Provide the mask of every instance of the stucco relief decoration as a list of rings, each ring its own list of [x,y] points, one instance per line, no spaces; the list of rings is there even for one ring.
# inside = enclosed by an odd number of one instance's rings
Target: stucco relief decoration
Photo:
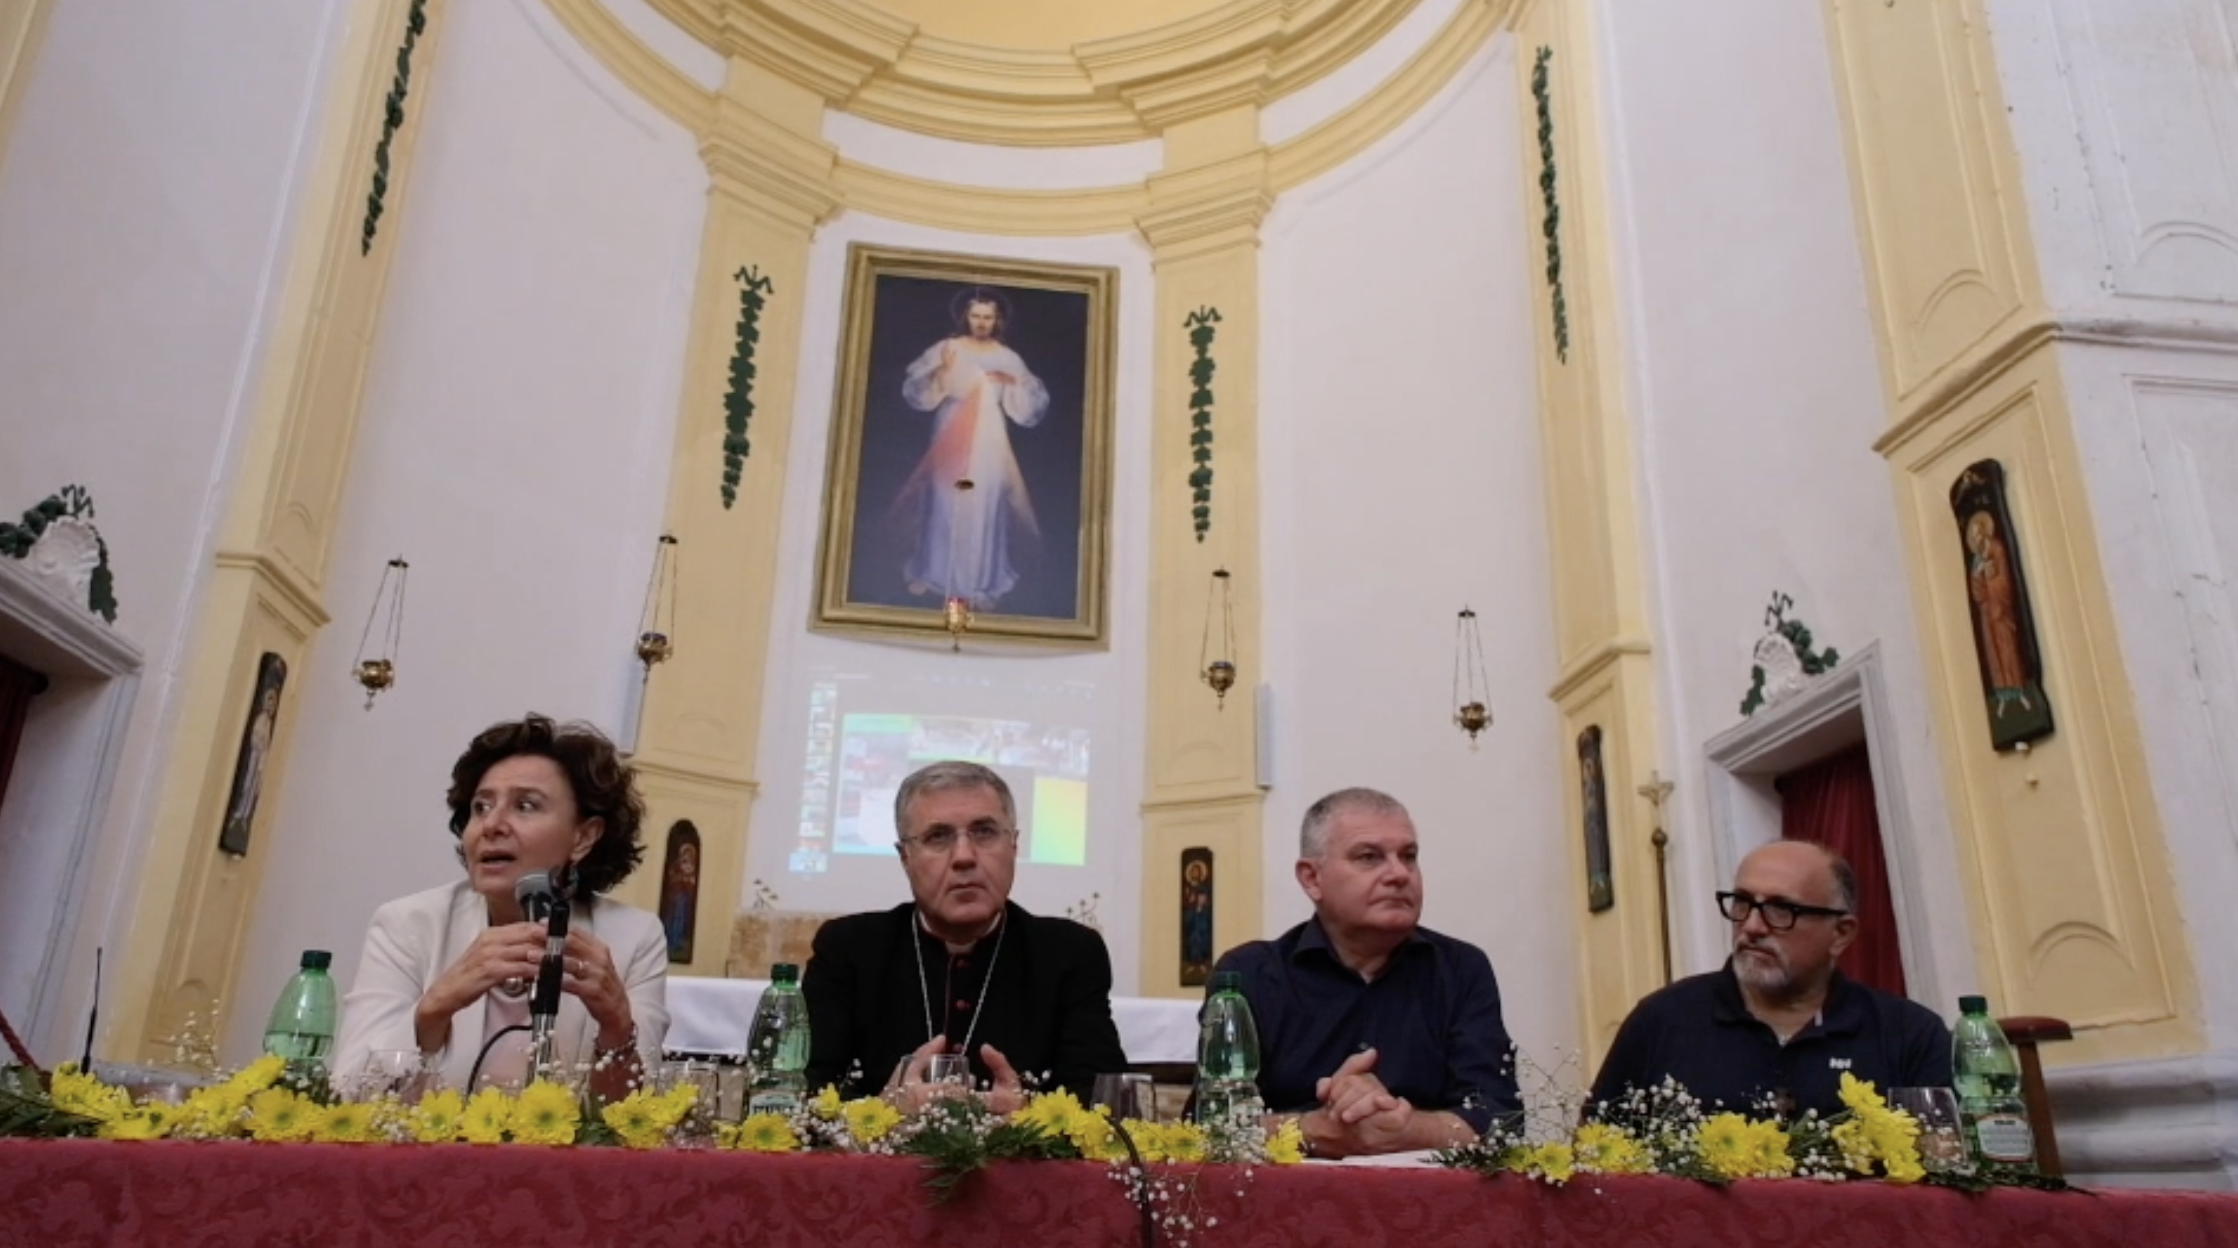
[[[1537,50],[1532,75],[1532,90],[1536,106],[1538,147],[1542,166],[1539,181],[1544,209],[1542,227],[1546,253],[1546,277],[1550,294],[1552,329],[1558,360],[1566,363],[1569,337],[1566,295],[1563,283],[1556,157],[1553,135],[1550,64],[1553,56],[1551,47],[1542,46]]]
[[[94,505],[89,493],[80,485],[67,486],[25,511],[19,524],[0,523],[0,554],[26,562],[29,570],[68,600],[84,602],[88,610],[114,625],[118,608],[106,545],[93,523]]]
[[[1206,306],[1190,314],[1185,321],[1194,355],[1190,368],[1191,392],[1189,403],[1192,424],[1191,443],[1194,467],[1189,477],[1192,494],[1192,514],[1196,540],[1201,544],[1209,531],[1213,480],[1212,458],[1214,397],[1211,382],[1216,371],[1216,363],[1211,352],[1221,318],[1216,308]]]
[[[1763,618],[1768,631],[1756,642],[1750,688],[1739,709],[1744,716],[1779,703],[1801,691],[1836,666],[1840,657],[1835,649],[1817,650],[1809,628],[1801,619],[1787,616],[1794,603],[1790,595],[1774,590]]]
[[[774,283],[754,267],[744,266],[733,275],[742,286],[734,349],[729,368],[729,384],[725,396],[724,474],[721,487],[724,509],[733,508],[742,476],[744,460],[750,452],[748,429],[754,411],[753,388],[757,370],[755,361],[760,335],[759,322],[768,296],[774,291]]]
[[[396,55],[396,67],[391,89],[385,101],[383,130],[374,155],[374,169],[361,236],[361,255],[369,254],[385,207],[391,164],[390,154],[394,137],[405,121],[405,104],[409,89],[412,55],[419,36],[425,30],[427,0],[413,0],[407,19],[405,35]]]

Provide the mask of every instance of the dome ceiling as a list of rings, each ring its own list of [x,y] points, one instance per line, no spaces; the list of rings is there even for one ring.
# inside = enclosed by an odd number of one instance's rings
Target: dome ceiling
[[[959,43],[1020,51],[1063,52],[1088,43],[1146,33],[1233,6],[1232,0],[979,0],[960,4],[954,0],[876,0],[876,7],[914,25],[927,36]]]

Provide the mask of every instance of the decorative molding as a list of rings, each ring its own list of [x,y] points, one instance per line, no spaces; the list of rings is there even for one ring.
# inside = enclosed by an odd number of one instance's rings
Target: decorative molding
[[[23,513],[21,525],[0,523],[0,555],[27,561],[28,569],[69,601],[83,599],[86,609],[113,626],[118,608],[107,547],[93,523],[95,508],[89,493],[82,485],[67,485]]]
[[[614,16],[603,0],[544,0],[548,9],[573,38],[650,105],[693,134],[704,134],[711,126],[716,94],[660,55]]]
[[[1541,163],[1539,182],[1543,203],[1543,232],[1546,255],[1545,275],[1549,291],[1552,331],[1558,361],[1566,363],[1569,343],[1568,310],[1563,280],[1556,152],[1553,134],[1550,64],[1553,56],[1552,47],[1541,45],[1536,52],[1531,80],[1537,119],[1537,139]]]
[[[1776,705],[1798,693],[1839,664],[1839,653],[1830,647],[1822,653],[1816,650],[1809,627],[1799,618],[1789,618],[1786,613],[1793,605],[1792,597],[1774,589],[1764,615],[1767,631],[1754,648],[1755,665],[1751,669],[1751,685],[1739,708],[1743,716],[1753,715],[1760,709]]]
[[[721,490],[725,510],[733,508],[745,458],[750,452],[748,429],[754,409],[752,390],[756,373],[755,356],[760,340],[760,319],[767,295],[773,292],[774,283],[754,267],[740,267],[733,276],[740,285],[740,310],[736,326],[735,344],[729,367],[729,387],[725,395],[724,469]]]
[[[374,168],[362,230],[360,255],[369,255],[382,216],[389,182],[391,145],[405,118],[405,104],[409,89],[412,54],[420,35],[425,29],[427,0],[412,0],[408,13],[405,33],[395,59],[395,75],[385,103],[383,131],[374,152]]]
[[[1558,704],[1567,702],[1575,691],[1608,668],[1628,657],[1646,657],[1652,653],[1651,643],[1643,638],[1616,637],[1604,642],[1568,663],[1548,691],[1548,697]]]
[[[293,563],[268,553],[220,550],[212,561],[219,569],[244,570],[252,573],[272,592],[260,596],[267,602],[282,606],[294,616],[291,628],[299,640],[307,640],[311,634],[331,622],[331,616],[324,607],[317,590]]]
[[[1190,438],[1194,466],[1188,478],[1192,493],[1192,518],[1196,541],[1203,544],[1210,527],[1213,472],[1212,459],[1214,398],[1211,383],[1217,367],[1211,351],[1221,316],[1215,307],[1205,306],[1189,314],[1184,323],[1194,353],[1189,372],[1192,387],[1188,404],[1191,411],[1192,432]]]

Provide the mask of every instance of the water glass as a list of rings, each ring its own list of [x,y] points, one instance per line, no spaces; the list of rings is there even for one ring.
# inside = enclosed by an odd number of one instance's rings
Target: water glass
[[[1098,1074],[1093,1083],[1092,1104],[1107,1108],[1112,1121],[1138,1120],[1148,1122],[1158,1122],[1158,1111],[1152,1077],[1145,1073]]]
[[[434,1089],[439,1081],[434,1061],[417,1049],[371,1051],[356,1070],[345,1072],[336,1082],[336,1091],[347,1102],[367,1102],[391,1099],[413,1106]]]
[[[1968,1152],[1961,1127],[1958,1103],[1954,1091],[1946,1087],[1897,1087],[1889,1090],[1888,1102],[1891,1107],[1906,1112],[1920,1125],[1917,1147],[1924,1167],[1933,1172],[1949,1172],[1966,1168],[1968,1161]]]
[[[684,1147],[707,1147],[715,1140],[721,1094],[721,1074],[716,1064],[704,1061],[675,1060],[661,1063],[655,1076],[657,1089],[664,1094],[687,1085],[697,1092],[692,1104],[674,1130],[673,1140]]]
[[[960,1098],[970,1095],[972,1076],[967,1056],[960,1054],[935,1054],[927,1058],[923,1082],[936,1089],[934,1096],[941,1098]]]

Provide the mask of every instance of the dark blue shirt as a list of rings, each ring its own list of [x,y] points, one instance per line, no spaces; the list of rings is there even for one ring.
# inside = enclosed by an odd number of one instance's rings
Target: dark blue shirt
[[[1770,1105],[1788,1116],[1815,1108],[1823,1117],[1840,1111],[1839,1079],[1845,1071],[1874,1084],[1884,1096],[1891,1087],[1952,1085],[1951,1036],[1940,1018],[1921,1004],[1850,981],[1836,970],[1818,1016],[1783,1045],[1771,1027],[1749,1013],[1729,961],[1724,969],[1683,979],[1644,998],[1621,1025],[1592,1088],[1593,1102],[1613,1101],[1630,1088],[1649,1088],[1671,1076],[1706,1107],[1746,1112]]]
[[[1455,1112],[1481,1133],[1496,1116],[1521,1111],[1512,1044],[1503,1024],[1497,983],[1487,956],[1473,945],[1420,927],[1399,947],[1376,979],[1366,980],[1340,961],[1316,918],[1272,940],[1248,943],[1224,954],[1215,970],[1238,972],[1260,1034],[1262,1063],[1259,1086],[1270,1111],[1301,1112],[1316,1108],[1315,1084],[1357,1051],[1371,1046],[1378,1052],[1374,1073],[1387,1089],[1419,1109]]]

